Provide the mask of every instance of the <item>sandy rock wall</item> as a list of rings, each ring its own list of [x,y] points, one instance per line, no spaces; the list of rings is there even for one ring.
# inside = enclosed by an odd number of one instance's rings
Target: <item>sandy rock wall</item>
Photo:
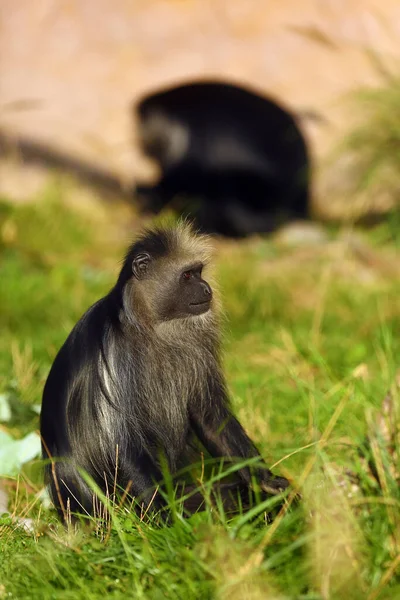
[[[389,68],[395,68],[400,54],[400,3],[396,0],[234,0],[85,0],[1,0],[0,10],[0,132],[15,134],[65,153],[111,173],[122,182],[130,183],[137,174],[145,173],[147,167],[136,146],[130,106],[138,97],[163,85],[204,76],[220,77],[249,85],[276,98],[295,110],[316,112],[323,120],[304,119],[304,126],[317,164],[342,135],[349,123],[349,115],[343,116],[342,96],[361,85],[379,83],[379,75],[368,53],[377,53]],[[18,178],[13,178],[8,164],[0,170],[0,192],[11,185],[14,194],[24,196],[30,188]]]

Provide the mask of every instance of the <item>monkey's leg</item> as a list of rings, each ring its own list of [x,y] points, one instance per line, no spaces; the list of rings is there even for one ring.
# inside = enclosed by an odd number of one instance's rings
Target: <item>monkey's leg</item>
[[[158,214],[164,208],[171,203],[178,194],[187,191],[191,181],[190,175],[185,169],[181,169],[178,165],[178,167],[172,167],[164,171],[158,182],[154,186],[138,185],[136,187],[135,192],[142,210]]]
[[[89,516],[93,514],[93,493],[82,478],[76,468],[69,462],[54,462],[46,467],[46,479],[50,488],[50,495],[60,518],[66,522],[74,518],[74,515],[79,514]]]
[[[121,461],[118,469],[120,485],[129,496],[135,498],[137,504],[144,510],[152,513],[165,510],[167,503],[164,496],[159,489],[163,487],[163,475],[155,460],[149,455],[144,453],[139,456],[130,459],[127,457]]]
[[[254,505],[255,499],[255,495],[247,484],[239,480],[229,482],[214,482],[207,494],[195,484],[183,484],[178,491],[178,497],[183,498],[183,506],[184,514],[187,516],[206,510],[207,505],[218,506],[222,505],[225,514],[231,514],[238,513],[241,509],[245,511],[250,509]]]
[[[304,220],[308,220],[311,218],[310,211],[310,204],[309,200],[310,196],[310,192],[307,187],[304,186],[293,193],[293,198],[294,198],[292,207],[294,218]]]
[[[192,426],[199,439],[212,456],[239,459],[246,459],[260,456],[259,452],[238,421],[221,401],[217,402],[214,397],[214,405],[213,410],[203,412],[197,411],[197,413],[192,409],[191,414]],[[255,474],[262,490],[269,494],[275,495],[285,490],[289,485],[288,479],[274,476],[268,468],[262,466],[255,469]],[[246,467],[239,470],[237,475],[250,486],[252,478],[250,469]]]
[[[168,202],[170,200],[163,193],[163,189],[159,189],[159,185],[151,186],[141,185],[137,185],[135,189],[135,198],[139,205],[140,210],[145,213],[158,214]]]

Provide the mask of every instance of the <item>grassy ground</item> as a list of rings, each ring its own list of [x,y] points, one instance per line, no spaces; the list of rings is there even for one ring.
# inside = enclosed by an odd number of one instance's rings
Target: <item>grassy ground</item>
[[[390,74],[391,68],[382,61],[378,54],[369,53],[369,56],[380,79],[380,86],[365,86],[352,91],[346,98],[342,98],[342,108],[347,115],[349,125],[345,134],[339,143],[333,147],[321,170],[320,179],[321,187],[315,199],[317,212],[327,218],[336,219],[342,223],[346,218],[351,220],[362,219],[370,220],[375,215],[387,214],[390,210],[399,211],[398,176],[400,165],[400,127],[396,109],[400,101],[400,77],[396,74]]]
[[[331,231],[327,242],[314,246],[285,247],[272,240],[256,239],[239,243],[217,242],[217,271],[227,318],[224,327],[225,366],[235,410],[274,470],[289,477],[302,490],[303,500],[297,507],[285,507],[272,524],[266,525],[263,517],[265,506],[259,506],[250,514],[228,519],[218,510],[203,512],[186,521],[176,515],[172,526],[166,528],[117,510],[110,530],[100,536],[94,531],[67,532],[59,525],[52,511],[41,506],[35,495],[42,487],[39,463],[28,465],[17,481],[6,482],[13,514],[34,519],[34,533],[26,533],[8,517],[0,518],[0,598],[34,599],[163,598],[196,599],[390,599],[400,598],[399,387],[396,378],[400,348],[400,274],[398,222],[390,221],[368,232]],[[96,219],[88,211],[65,209],[53,191],[46,201],[16,208],[5,203],[0,204],[0,391],[13,397],[14,417],[6,429],[18,437],[38,427],[38,416],[28,408],[40,402],[42,386],[55,353],[82,312],[112,286],[123,250],[136,228],[130,217],[117,208],[108,212],[96,208]]]

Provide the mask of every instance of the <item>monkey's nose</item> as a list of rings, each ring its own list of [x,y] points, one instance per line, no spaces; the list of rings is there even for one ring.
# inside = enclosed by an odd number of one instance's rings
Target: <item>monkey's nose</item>
[[[203,283],[203,292],[207,299],[211,299],[212,293],[211,287],[210,287],[208,283],[204,282]]]

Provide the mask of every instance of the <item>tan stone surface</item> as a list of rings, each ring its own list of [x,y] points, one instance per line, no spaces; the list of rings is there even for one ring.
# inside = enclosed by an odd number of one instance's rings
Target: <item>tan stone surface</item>
[[[139,96],[163,85],[203,76],[219,77],[250,85],[282,101],[295,110],[313,110],[327,118],[327,124],[303,121],[314,153],[318,162],[340,137],[352,116],[343,117],[341,96],[361,85],[379,82],[379,76],[365,49],[378,53],[389,67],[395,67],[400,53],[400,2],[395,0],[215,0],[12,0],[0,0],[0,129],[34,139],[110,170],[128,183],[137,173],[145,173],[145,165],[136,148],[129,106]]]

